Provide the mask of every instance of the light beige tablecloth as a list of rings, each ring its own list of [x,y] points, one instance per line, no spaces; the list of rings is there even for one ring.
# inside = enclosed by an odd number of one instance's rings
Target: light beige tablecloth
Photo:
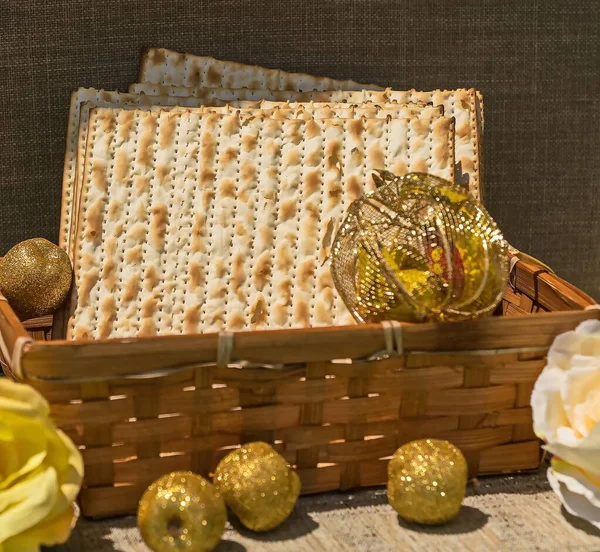
[[[331,493],[302,497],[290,519],[278,529],[263,535],[255,534],[228,524],[223,540],[215,552],[272,551],[309,552],[365,551],[372,552],[405,551],[553,551],[600,551],[600,530],[566,513],[546,482],[545,470],[535,474],[482,478],[477,489],[471,485],[459,516],[452,522],[443,526],[429,528],[402,522],[387,503],[385,489],[362,490],[349,493]],[[148,552],[142,543],[133,517],[96,522],[80,520],[68,544],[57,548],[55,552]]]

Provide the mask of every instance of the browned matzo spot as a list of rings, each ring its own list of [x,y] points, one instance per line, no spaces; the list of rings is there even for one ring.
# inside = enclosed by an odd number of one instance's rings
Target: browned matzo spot
[[[250,310],[251,318],[251,324],[256,325],[260,325],[264,324],[267,320],[267,308],[265,302],[263,298],[259,296],[255,301]]]
[[[156,335],[156,328],[153,320],[148,318],[142,321],[140,328],[137,335],[140,337],[148,337]]]
[[[106,257],[112,257],[116,255],[117,245],[117,240],[116,238],[111,236],[112,237],[107,238],[105,245],[106,253]]]
[[[304,178],[304,187],[303,194],[304,198],[307,198],[318,191],[321,183],[321,174],[319,170],[312,170],[307,172]]]
[[[465,124],[461,126],[456,128],[455,132],[457,137],[461,139],[465,139],[470,137],[471,132],[471,128],[469,124],[465,122]],[[440,134],[443,136],[447,135],[449,123],[447,123],[445,128],[440,127],[436,127],[436,134]]]
[[[116,275],[115,273],[116,265],[115,261],[113,257],[110,257],[105,260],[103,264],[102,277],[104,284],[110,292],[114,291],[115,286],[116,282]]]
[[[138,274],[133,274],[128,280],[125,285],[124,289],[123,298],[123,302],[127,304],[135,300],[140,290],[140,279]]]
[[[143,193],[147,192],[149,189],[149,180],[145,177],[140,175],[135,177],[135,186],[137,194],[140,195]]]
[[[243,329],[245,325],[245,320],[243,312],[239,311],[235,311],[230,314],[227,322],[227,326],[234,331]]]
[[[364,129],[363,122],[361,118],[357,118],[349,120],[348,125],[349,132],[352,137],[358,140],[361,136]]]
[[[215,177],[215,173],[212,169],[207,167],[203,167],[200,172],[200,186],[204,188],[209,186],[213,181]]]
[[[245,160],[241,166],[240,171],[240,177],[242,181],[248,183],[252,182],[256,179],[257,171],[255,164],[249,160]]]
[[[225,117],[222,124],[223,134],[226,136],[231,136],[235,134],[239,131],[239,119],[237,115],[230,115],[232,116]]]
[[[190,251],[192,254],[200,252],[204,252],[205,248],[204,241],[205,228],[206,218],[204,214],[200,213],[196,213],[194,217],[194,221],[192,229]]]
[[[266,143],[264,147],[264,152],[269,155],[278,155],[280,151],[280,148],[276,141],[272,139],[269,139]]]
[[[289,271],[293,265],[293,257],[292,257],[288,247],[282,244],[277,249],[275,255],[275,263],[278,270],[285,272]]]
[[[109,295],[102,300],[100,304],[100,311],[102,315],[98,328],[98,334],[101,339],[109,337],[111,333],[114,322],[116,318],[116,304],[114,295]]]
[[[274,305],[273,310],[273,319],[276,325],[283,326],[287,322],[288,316],[288,306],[283,304],[279,302]]]
[[[166,51],[162,49],[154,49],[148,52],[148,57],[153,60],[154,63],[158,65],[158,64],[162,64],[166,62]]]
[[[305,128],[306,135],[308,139],[311,139],[319,135],[321,130],[319,126],[315,120],[311,119],[306,123]]]
[[[142,260],[142,253],[143,253],[141,244],[133,247],[126,250],[124,257],[126,264],[139,264]]]
[[[158,180],[161,185],[165,185],[167,181],[167,177],[169,176],[169,170],[168,166],[164,165],[158,165],[156,169],[157,177]]]
[[[471,173],[474,171],[474,160],[470,158],[466,157],[462,157],[460,160],[462,172]]]
[[[147,167],[151,164],[153,155],[152,151],[153,139],[153,132],[145,132],[140,138],[138,150],[137,155],[137,161],[141,166]]]
[[[193,261],[190,265],[190,287],[192,291],[199,286],[204,284],[204,272],[200,264]]]
[[[208,189],[203,191],[202,196],[202,200],[201,204],[203,211],[207,212],[209,208],[212,200],[214,198],[215,192],[213,189]]]
[[[219,191],[222,198],[235,198],[235,194],[236,190],[235,182],[231,179],[222,179],[219,185]]]
[[[104,163],[99,161],[94,161],[91,168],[92,174],[92,182],[95,187],[96,188],[101,191],[106,191],[107,187],[106,172],[106,167]]]
[[[325,324],[331,324],[333,320],[331,309],[326,307],[323,303],[317,302],[315,309],[315,318],[318,323]]]
[[[153,248],[160,251],[164,248],[165,236],[168,218],[168,208],[164,205],[156,205],[151,210],[150,232],[149,241]]]
[[[258,137],[256,133],[252,134],[247,134],[242,137],[242,147],[245,152],[251,152],[256,148],[257,144]]]
[[[449,161],[449,149],[446,144],[439,144],[434,150],[434,158],[440,166],[446,166]]]
[[[367,156],[368,164],[371,169],[384,169],[384,155],[382,150],[377,143],[373,143],[369,148],[367,152]]]
[[[142,317],[147,318],[152,318],[156,310],[158,305],[157,300],[154,296],[150,296],[143,301],[141,305],[141,313]]]
[[[206,76],[208,84],[215,85],[221,84],[222,76],[213,66],[209,66],[208,70],[207,71]]]
[[[243,267],[244,263],[244,257],[241,253],[236,253],[233,257],[232,262],[231,281],[232,291],[237,292],[244,282],[246,278]]]
[[[326,162],[326,166],[328,170],[340,164],[340,156],[342,144],[338,141],[332,141],[327,144],[325,152]]]
[[[108,216],[109,220],[113,221],[117,220],[122,209],[122,203],[116,200],[111,200],[111,201],[108,207]]]
[[[294,216],[296,212],[296,202],[294,198],[283,201],[281,204],[279,211],[279,221],[282,222],[288,220]]]
[[[128,140],[130,135],[131,129],[135,121],[134,116],[134,112],[130,110],[122,110],[119,119],[120,126],[119,127],[119,137],[124,140]]]
[[[414,119],[412,122],[412,129],[415,134],[422,137],[426,137],[429,133],[430,121],[426,119]]]
[[[325,288],[329,288],[333,287],[333,283],[330,271],[328,270],[320,273],[317,279],[317,289],[322,290]]]
[[[315,150],[308,152],[305,157],[304,165],[311,167],[315,167],[315,166],[319,165],[322,157],[322,152],[319,150]]]
[[[403,176],[407,174],[408,173],[408,169],[405,162],[401,160],[396,160],[392,165],[392,173],[398,176]]]
[[[222,167],[225,167],[236,159],[238,152],[234,147],[229,147],[221,153],[219,161]]]
[[[310,281],[314,274],[315,266],[314,259],[309,259],[304,261],[299,265],[298,270],[298,284],[301,289],[308,291],[312,288],[311,281]]]
[[[413,171],[416,172],[424,172],[422,173],[428,172],[428,167],[426,162],[422,159],[419,159],[414,162],[413,167]]]
[[[266,251],[261,254],[257,260],[253,270],[253,281],[255,288],[261,291],[267,283],[271,275],[271,251]]]
[[[216,141],[213,135],[210,132],[206,131],[201,134],[201,143],[202,159],[204,163],[209,162],[213,159],[216,153]]]
[[[159,280],[157,272],[155,267],[151,265],[146,268],[144,276],[144,284],[145,290],[151,292],[158,286]]]
[[[309,308],[307,303],[302,300],[298,300],[294,306],[293,313],[294,321],[300,325],[305,327],[309,325]]]
[[[361,195],[361,188],[359,178],[355,175],[350,175],[346,181],[346,187],[348,198],[352,201],[360,197]]]
[[[260,242],[265,245],[271,243],[273,238],[273,229],[267,226],[261,226],[258,231]]]
[[[169,148],[173,142],[176,126],[176,114],[165,113],[160,120],[161,122],[159,130],[159,145],[161,149]]]
[[[85,233],[86,239],[98,245],[102,240],[102,217],[104,205],[104,202],[102,198],[98,198],[91,206],[88,210]]]
[[[99,277],[99,270],[95,268],[83,275],[82,279],[82,283],[79,290],[78,297],[78,301],[80,306],[85,306],[89,304],[90,300],[90,295],[91,291],[94,287],[98,281]]]
[[[200,305],[195,305],[185,310],[184,317],[184,333],[188,334],[197,333],[198,327],[200,320]]]
[[[128,231],[127,236],[135,240],[136,242],[141,243],[145,239],[146,233],[145,226],[141,223],[137,223]]]
[[[300,156],[298,150],[294,149],[290,149],[286,154],[284,158],[284,167],[294,166],[300,164]]]

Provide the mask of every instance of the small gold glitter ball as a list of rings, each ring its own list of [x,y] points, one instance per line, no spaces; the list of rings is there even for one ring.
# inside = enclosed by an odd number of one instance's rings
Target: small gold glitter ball
[[[424,439],[405,444],[396,451],[388,466],[388,484],[387,488],[388,500],[399,516],[408,521],[431,525],[446,523],[458,514],[465,494],[468,471],[466,460],[460,450],[446,440]]]
[[[6,298],[14,311],[21,320],[42,316],[53,313],[65,301],[71,287],[72,277],[72,269],[70,261],[66,252],[57,246],[42,238],[34,238],[22,242],[13,247],[0,261],[0,290]]]
[[[226,507],[222,497],[211,483],[199,475],[184,471],[167,474],[150,485],[140,501],[137,516],[137,523],[144,542],[155,552],[172,552],[176,551],[201,552],[213,550],[220,541],[227,519]]]
[[[269,444],[262,442],[252,442],[244,445],[240,448],[228,454],[218,465],[213,479],[215,485],[223,497],[226,503],[244,526],[254,531],[267,531],[276,527],[285,521],[292,512],[300,492],[300,479],[296,473],[281,456]]]

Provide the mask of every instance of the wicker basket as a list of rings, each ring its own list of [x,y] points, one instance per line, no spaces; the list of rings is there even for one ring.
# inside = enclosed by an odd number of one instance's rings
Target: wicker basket
[[[86,473],[80,500],[84,516],[101,517],[133,513],[145,486],[167,471],[186,469],[207,475],[230,449],[253,439],[271,442],[299,470],[303,494],[386,483],[386,460],[403,442],[422,437],[447,438],[461,448],[467,458],[472,476],[535,469],[540,462],[540,446],[532,431],[529,399],[534,381],[544,365],[546,352],[554,337],[586,319],[600,317],[599,310],[582,310],[594,301],[545,269],[521,260],[514,267],[502,306],[502,315],[469,322],[402,326],[401,333],[376,325],[236,333],[234,339],[214,334],[87,342],[50,341],[50,318],[20,324],[6,301],[0,301],[0,330],[8,363],[3,363],[6,374],[35,386],[50,401],[55,422],[82,448]],[[392,353],[386,357],[367,358],[380,351]],[[29,340],[27,330],[37,341]]]

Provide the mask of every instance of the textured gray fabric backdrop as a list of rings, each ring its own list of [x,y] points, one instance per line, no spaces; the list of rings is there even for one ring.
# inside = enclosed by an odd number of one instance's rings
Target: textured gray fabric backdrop
[[[598,0],[579,1],[519,0],[414,2],[402,1],[303,0],[283,2],[228,0],[130,0],[0,0],[0,255],[19,240],[38,235],[57,241],[64,143],[70,92],[80,85],[123,90],[136,79],[141,47],[158,46],[283,69],[379,83],[401,89],[478,87],[485,96],[485,194],[488,207],[513,245],[547,262],[563,277],[600,299],[600,7]]]

